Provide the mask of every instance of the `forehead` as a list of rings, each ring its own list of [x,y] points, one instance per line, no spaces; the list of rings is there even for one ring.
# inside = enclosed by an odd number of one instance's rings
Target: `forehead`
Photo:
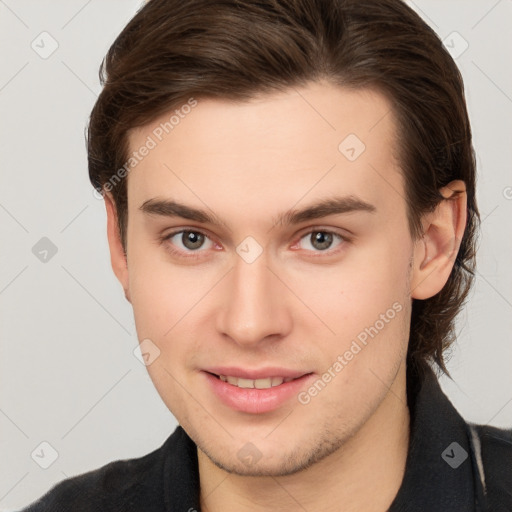
[[[396,128],[390,103],[382,94],[372,90],[349,90],[326,83],[316,83],[300,88],[294,88],[276,94],[259,96],[244,102],[198,98],[184,108],[179,106],[143,127],[132,130],[129,137],[130,152],[138,151],[145,146],[151,147],[128,174],[128,206],[139,207],[145,200],[155,197],[179,197],[199,206],[204,204],[222,206],[229,215],[241,209],[259,214],[263,213],[257,206],[262,204],[270,217],[269,205],[291,206],[301,199],[320,197],[331,192],[355,195],[375,204],[383,201],[386,197],[395,202],[403,196],[401,175],[393,156],[396,139]]]

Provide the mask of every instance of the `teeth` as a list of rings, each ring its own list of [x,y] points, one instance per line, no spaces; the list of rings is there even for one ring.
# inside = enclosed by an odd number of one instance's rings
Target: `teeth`
[[[272,386],[276,386],[282,384],[284,381],[284,379],[280,377],[272,377]]]
[[[269,388],[281,385],[284,382],[290,382],[294,378],[272,377],[252,380],[252,379],[239,378],[230,376],[219,375],[220,380],[241,388],[252,389],[250,388],[263,389],[269,389]]]
[[[254,387],[258,389],[267,389],[271,387],[272,387],[272,378],[265,378],[263,379],[258,379],[254,381]],[[273,385],[277,385],[279,384],[275,384]]]
[[[255,387],[255,383],[256,381],[248,379],[238,378],[238,381],[236,385],[241,388],[253,388]]]

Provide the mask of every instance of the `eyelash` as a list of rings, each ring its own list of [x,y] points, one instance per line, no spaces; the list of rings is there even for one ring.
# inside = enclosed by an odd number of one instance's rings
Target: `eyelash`
[[[340,242],[336,248],[332,250],[328,249],[324,251],[313,251],[317,255],[311,255],[312,258],[321,257],[328,254],[330,256],[336,254],[341,250],[345,244],[351,241],[349,237],[332,230],[313,227],[299,237],[297,242],[293,244],[294,246],[307,236],[313,233],[323,233],[332,235],[340,240]],[[167,242],[175,236],[186,232],[190,232],[202,235],[209,240],[214,243],[208,235],[199,229],[183,228],[164,235],[159,242],[163,243]],[[184,258],[196,259],[201,257],[200,253],[207,251],[199,249],[195,251],[190,250],[186,252],[171,247],[168,249],[171,254]]]

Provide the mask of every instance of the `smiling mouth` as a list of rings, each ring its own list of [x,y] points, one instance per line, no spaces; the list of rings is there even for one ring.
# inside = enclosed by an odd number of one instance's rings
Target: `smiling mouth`
[[[220,380],[238,388],[249,389],[267,389],[279,386],[285,383],[302,378],[304,375],[294,378],[276,376],[258,379],[250,379],[234,377],[235,376],[218,375],[213,373],[207,372]]]

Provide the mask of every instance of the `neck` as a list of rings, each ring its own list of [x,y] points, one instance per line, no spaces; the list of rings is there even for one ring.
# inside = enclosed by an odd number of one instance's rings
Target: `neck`
[[[255,512],[272,510],[282,512],[301,510],[321,510],[327,512],[386,512],[397,493],[403,478],[409,443],[409,413],[406,392],[404,364],[386,397],[375,412],[356,434],[335,452],[308,468],[295,474],[281,477],[250,477],[231,474],[217,467],[202,451],[198,450],[201,508],[202,512]]]

